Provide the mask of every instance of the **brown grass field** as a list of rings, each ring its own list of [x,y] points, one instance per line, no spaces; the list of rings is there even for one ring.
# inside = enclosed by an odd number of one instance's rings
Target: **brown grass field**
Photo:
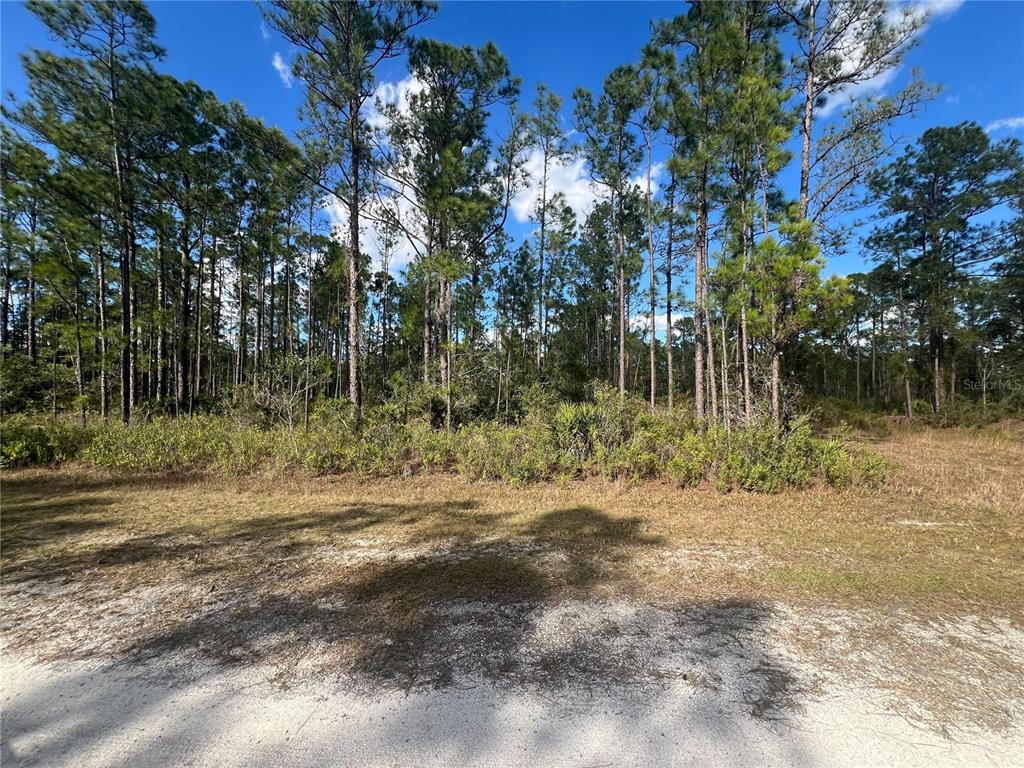
[[[191,665],[272,664],[283,686],[308,672],[346,674],[373,686],[447,686],[470,673],[503,683],[553,686],[595,678],[639,685],[654,684],[666,671],[647,658],[646,629],[607,618],[591,621],[573,651],[523,660],[537,606],[613,606],[626,604],[686,617],[691,629],[714,613],[718,632],[733,640],[756,635],[765,616],[784,617],[792,640],[828,668],[878,681],[907,702],[906,712],[938,722],[967,715],[989,725],[1004,726],[1023,697],[1024,662],[995,639],[994,627],[1020,631],[1024,623],[1024,442],[1018,429],[987,431],[909,431],[873,441],[872,447],[895,461],[891,478],[882,488],[838,491],[823,487],[774,495],[720,494],[710,488],[682,489],[668,483],[622,484],[593,480],[516,487],[438,475],[397,479],[244,477],[126,477],[75,467],[7,472],[2,477],[3,634],[8,648],[47,660],[103,658],[130,662],[178,656]],[[787,681],[766,678],[784,700]]]

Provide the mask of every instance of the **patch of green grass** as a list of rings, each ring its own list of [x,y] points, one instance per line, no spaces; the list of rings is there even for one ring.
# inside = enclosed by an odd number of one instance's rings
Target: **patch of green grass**
[[[990,598],[995,597],[1000,585],[954,568],[913,570],[895,567],[877,570],[829,568],[812,565],[785,565],[766,569],[763,573],[765,580],[785,589],[792,589],[831,599],[854,598],[874,600],[945,596],[977,597]]]

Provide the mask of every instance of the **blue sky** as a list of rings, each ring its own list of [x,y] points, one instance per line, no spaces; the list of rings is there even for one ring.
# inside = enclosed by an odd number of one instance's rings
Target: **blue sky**
[[[523,106],[528,106],[537,83],[544,82],[567,101],[579,84],[598,92],[605,75],[617,65],[634,60],[648,37],[651,20],[673,16],[686,8],[681,2],[463,2],[444,2],[436,18],[419,28],[420,34],[460,44],[481,44],[491,39],[509,59],[513,72],[523,79]],[[944,91],[922,114],[897,126],[899,134],[909,139],[931,126],[973,120],[992,128],[993,139],[1014,135],[1024,138],[1024,2],[921,0],[940,9],[901,69],[884,88],[894,89],[906,81],[912,68],[919,68],[927,81],[943,85]],[[293,134],[299,125],[296,113],[303,96],[299,82],[288,88],[273,64],[275,54],[287,63],[292,55],[287,43],[261,23],[258,7],[252,2],[201,2],[165,0],[149,4],[157,20],[159,40],[168,52],[159,68],[181,79],[192,79],[224,100],[237,99],[254,115]],[[4,91],[23,92],[24,82],[18,60],[20,53],[35,47],[55,47],[42,26],[18,2],[0,1],[0,79]],[[855,245],[847,255],[833,259],[828,270],[842,274],[864,268]],[[379,73],[381,81],[400,81],[406,74],[401,62],[394,62]],[[562,182],[569,192],[583,185],[581,168],[567,169]],[[512,235],[527,235],[531,225],[512,217]],[[782,177],[786,191],[795,196],[795,175],[791,167]],[[527,203],[519,205],[524,218]],[[570,104],[564,113],[568,125]]]

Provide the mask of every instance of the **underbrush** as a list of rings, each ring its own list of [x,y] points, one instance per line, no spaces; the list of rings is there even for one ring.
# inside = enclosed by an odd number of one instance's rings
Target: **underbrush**
[[[19,414],[4,419],[0,425],[0,467],[10,467],[57,464],[77,458],[84,448],[92,442],[98,430],[70,420],[34,420],[27,416]]]
[[[1024,407],[1018,398],[1007,398],[1003,400],[983,403],[978,400],[965,397],[957,397],[946,402],[937,414],[928,401],[917,399],[912,402],[913,420],[908,420],[902,407],[898,404],[886,409],[880,406],[860,405],[850,401],[834,398],[819,398],[802,403],[803,410],[811,416],[816,427],[820,430],[830,430],[848,427],[860,433],[881,436],[890,435],[897,431],[922,427],[980,429],[996,427],[1002,423],[1024,420]]]
[[[434,428],[426,421],[404,419],[387,405],[369,411],[358,426],[343,408],[317,410],[307,428],[257,427],[226,416],[196,416],[178,419],[160,418],[137,424],[104,423],[85,428],[61,420],[33,422],[22,416],[6,419],[0,430],[0,459],[4,468],[80,460],[97,467],[143,472],[200,471],[234,474],[257,472],[301,472],[315,475],[354,472],[375,477],[451,471],[476,479],[518,483],[600,475],[615,480],[669,479],[689,487],[708,481],[723,492],[734,488],[769,493],[820,482],[839,488],[855,484],[874,485],[883,481],[888,467],[880,456],[852,446],[842,435],[815,436],[807,418],[799,418],[783,429],[766,420],[743,428],[718,426],[701,429],[688,412],[651,411],[642,400],[620,399],[613,391],[598,390],[593,402],[537,405],[515,426],[484,422],[466,425],[451,433]]]

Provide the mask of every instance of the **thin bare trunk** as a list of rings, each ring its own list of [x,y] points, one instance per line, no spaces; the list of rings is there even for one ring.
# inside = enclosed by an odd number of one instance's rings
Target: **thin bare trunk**
[[[539,267],[537,315],[537,332],[536,363],[538,379],[542,376],[543,362],[543,348],[545,340],[545,308],[546,304],[545,275],[546,218],[547,210],[548,152],[546,146],[543,155],[543,164],[541,198],[539,213],[540,224],[539,239],[539,255],[538,259]]]
[[[359,139],[359,104],[355,103],[349,105],[349,124],[351,155],[351,187],[348,200],[349,216],[348,293],[348,347],[349,361],[348,394],[358,419],[361,414],[362,405],[361,392],[361,296],[359,274],[360,246],[359,220],[360,208],[360,166],[362,162]]]
[[[652,176],[652,151],[650,138],[648,134],[647,140],[646,199],[648,230],[647,234],[649,257],[649,284],[650,334],[650,408],[654,410],[657,392],[656,333],[656,281],[655,262],[654,225],[652,213],[652,194],[651,190]]]
[[[809,207],[809,191],[815,92],[816,44],[816,16],[820,0],[810,0],[806,9],[808,16],[807,37],[806,41],[807,51],[804,91],[804,101],[801,128],[801,169],[799,210],[801,218],[807,218]]]
[[[668,410],[672,410],[674,406],[674,369],[673,362],[674,354],[673,345],[672,304],[673,306],[672,287],[673,255],[675,210],[675,179],[673,178],[669,187],[667,240],[665,265],[666,287],[665,293],[666,309],[666,342]]]
[[[429,274],[424,273],[423,280],[422,335],[422,353],[423,363],[422,378],[424,383],[428,383],[430,379],[431,347],[431,303],[430,280]]]
[[[722,418],[726,428],[727,434],[730,430],[730,409],[729,388],[728,365],[728,353],[726,335],[726,324],[724,312],[720,320],[721,352],[721,381],[722,403]]]

